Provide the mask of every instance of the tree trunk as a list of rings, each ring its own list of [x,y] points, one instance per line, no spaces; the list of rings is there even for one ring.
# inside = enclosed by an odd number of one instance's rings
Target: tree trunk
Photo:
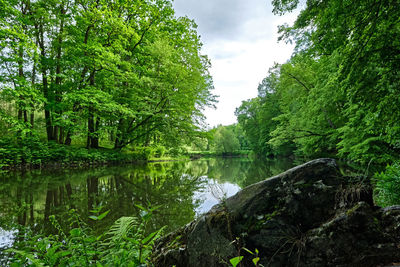
[[[47,136],[48,141],[54,140],[53,132],[54,134],[54,132],[52,124],[51,115],[51,109],[49,103],[51,100],[49,94],[49,87],[48,82],[47,71],[45,62],[46,54],[44,42],[44,33],[43,26],[41,23],[37,28],[38,32],[37,35],[37,39],[41,52],[41,62],[42,82],[43,94],[46,100],[46,102],[44,106],[45,120]]]
[[[124,126],[123,126],[125,122],[124,118],[121,118],[118,123],[117,131],[115,136],[114,149],[120,149],[122,146],[122,134]]]
[[[94,127],[94,118],[92,108],[90,104],[89,108],[88,121],[88,128],[87,145],[87,149],[92,148],[92,135],[93,135],[95,131]]]
[[[59,139],[58,140],[59,136],[58,138],[59,128],[59,126],[55,125],[53,128],[53,141],[54,139],[57,143]]]
[[[95,122],[95,118],[94,109],[92,104],[89,104],[88,113],[88,131],[87,144],[87,148],[97,148],[99,147],[98,132],[96,128],[96,125],[98,128],[99,124],[99,118],[97,118],[97,122]],[[92,71],[89,78],[89,82],[90,86],[94,86],[95,82],[95,70],[92,70]]]
[[[64,27],[64,19],[65,11],[64,6],[62,1],[62,4],[60,8],[60,20],[59,31],[57,41],[56,64],[56,69],[55,88],[54,93],[55,91],[55,99],[56,105],[62,102],[62,95],[61,88],[62,80],[61,75],[62,69],[61,64],[62,64],[61,60],[63,40],[62,35],[63,35]],[[60,139],[62,128],[61,130],[61,126],[55,126],[54,129],[54,134],[53,138],[59,143],[63,143],[63,141],[61,137]],[[62,110],[56,109],[56,113],[59,119],[60,118],[62,114]]]
[[[58,142],[59,144],[63,144],[64,142],[64,128],[60,127],[59,130],[59,137]]]

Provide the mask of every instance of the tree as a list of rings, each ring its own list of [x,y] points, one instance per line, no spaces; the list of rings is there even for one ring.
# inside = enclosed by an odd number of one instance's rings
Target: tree
[[[236,125],[223,126],[221,125],[209,131],[211,132],[212,137],[210,141],[210,149],[220,154],[226,155],[227,154],[233,154],[238,152],[240,148],[240,143],[238,138],[235,132]]]
[[[281,26],[281,39],[292,40],[296,41],[297,51],[308,54],[313,60],[326,63],[335,66],[330,75],[336,79],[325,80],[325,84],[336,83],[332,87],[339,92],[344,103],[336,102],[342,107],[343,123],[338,128],[338,142],[337,147],[340,156],[359,161],[367,161],[372,158],[379,162],[387,161],[399,154],[398,138],[394,137],[399,135],[399,105],[398,90],[400,55],[400,44],[397,37],[400,32],[400,28],[398,2],[389,0],[363,1],[333,0],[329,1],[308,1],[293,26]],[[299,1],[295,0],[291,1],[275,0],[274,5],[274,12],[281,14],[292,10],[297,7]]]
[[[211,62],[200,53],[201,45],[195,23],[187,18],[176,18],[170,0],[119,0],[115,1],[97,0],[74,1],[70,0],[49,1],[7,0],[1,2],[0,9],[2,13],[0,39],[1,51],[0,60],[2,78],[0,82],[1,123],[11,125],[10,131],[18,132],[19,136],[28,131],[36,136],[46,136],[47,140],[69,145],[76,139],[86,138],[86,148],[98,148],[101,142],[108,145],[111,141],[117,150],[129,145],[146,146],[152,143],[166,143],[173,145],[186,139],[199,135],[203,108],[214,103],[212,80],[208,70]],[[35,111],[42,111],[43,115],[35,116]]]
[[[258,97],[247,101],[243,101],[241,106],[236,109],[235,114],[237,117],[239,123],[243,128],[249,143],[250,148],[257,154],[263,157],[287,153],[287,149],[291,146],[292,138],[282,139],[280,143],[276,143],[274,148],[271,142],[272,134],[277,128],[278,124],[277,119],[282,113],[277,92],[277,88],[279,81],[279,67],[277,64],[275,67],[270,69],[269,74],[258,86]]]

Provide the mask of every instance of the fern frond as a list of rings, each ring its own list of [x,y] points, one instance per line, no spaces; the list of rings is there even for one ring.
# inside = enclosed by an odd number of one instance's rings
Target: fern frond
[[[137,218],[133,217],[121,217],[112,225],[107,233],[107,234],[111,240],[116,241],[120,240],[127,237],[129,233],[133,230],[133,228],[139,224]]]

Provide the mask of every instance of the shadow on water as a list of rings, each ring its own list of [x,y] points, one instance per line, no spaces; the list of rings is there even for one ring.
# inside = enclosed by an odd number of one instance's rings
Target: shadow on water
[[[206,212],[223,198],[231,196],[244,187],[277,174],[292,167],[292,162],[285,160],[250,160],[246,158],[211,159],[182,162],[150,163],[145,165],[134,165],[115,167],[106,167],[83,170],[36,170],[28,172],[15,172],[0,174],[0,250],[10,246],[18,230],[28,226],[35,232],[51,233],[55,231],[48,220],[53,214],[66,230],[70,222],[70,210],[75,209],[81,218],[86,221],[95,229],[100,232],[105,230],[117,219],[123,216],[138,216],[141,211],[140,206],[147,208],[159,206],[152,216],[151,231],[167,225],[167,231],[172,231],[194,219],[198,214]],[[101,221],[90,221],[88,218],[92,209],[101,205],[103,211],[110,210],[109,214]]]

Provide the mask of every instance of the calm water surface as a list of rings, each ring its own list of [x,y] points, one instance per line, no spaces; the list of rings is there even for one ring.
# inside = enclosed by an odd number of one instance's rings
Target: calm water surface
[[[242,188],[259,181],[277,174],[292,167],[293,163],[287,160],[261,161],[252,161],[246,158],[219,158],[184,162],[151,163],[144,165],[134,165],[114,167],[106,167],[83,170],[38,170],[27,172],[16,172],[0,174],[0,251],[11,246],[20,226],[28,226],[35,231],[54,232],[49,221],[49,216],[54,215],[63,226],[67,227],[71,216],[69,212],[72,208],[94,228],[101,231],[108,227],[117,219],[122,216],[137,216],[141,211],[138,205],[147,208],[158,207],[152,218],[152,230],[167,226],[167,231],[172,231],[186,224],[202,213],[206,212],[221,199],[232,195]],[[102,211],[110,210],[109,214],[102,220],[95,222],[88,219],[93,209],[102,206]]]

